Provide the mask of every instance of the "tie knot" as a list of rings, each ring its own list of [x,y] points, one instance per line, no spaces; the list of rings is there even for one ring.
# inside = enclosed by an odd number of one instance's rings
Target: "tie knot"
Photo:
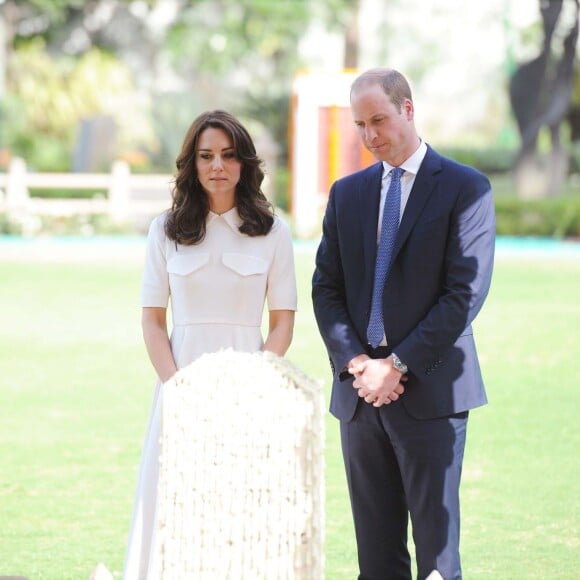
[[[390,171],[392,180],[399,180],[404,172],[405,172],[405,170],[399,167],[395,167]]]

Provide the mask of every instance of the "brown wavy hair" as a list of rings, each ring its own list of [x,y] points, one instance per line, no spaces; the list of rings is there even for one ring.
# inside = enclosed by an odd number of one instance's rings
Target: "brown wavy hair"
[[[206,233],[206,221],[209,211],[209,199],[198,178],[196,163],[196,153],[200,135],[208,128],[217,128],[226,132],[231,139],[236,157],[241,163],[241,175],[235,191],[235,203],[242,222],[239,231],[250,236],[266,235],[271,229],[274,221],[274,212],[272,204],[268,201],[261,189],[264,174],[261,168],[262,161],[257,155],[253,141],[244,126],[231,114],[222,110],[213,110],[202,113],[195,119],[186,134],[181,151],[176,160],[177,171],[172,192],[173,201],[165,222],[165,232],[169,239],[184,245],[192,245],[202,242]]]

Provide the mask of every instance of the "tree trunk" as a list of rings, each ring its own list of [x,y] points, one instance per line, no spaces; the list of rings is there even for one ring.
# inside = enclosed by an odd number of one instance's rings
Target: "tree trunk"
[[[351,13],[346,27],[345,34],[344,67],[346,69],[358,69],[359,38],[359,18],[360,0],[355,0],[352,2]]]

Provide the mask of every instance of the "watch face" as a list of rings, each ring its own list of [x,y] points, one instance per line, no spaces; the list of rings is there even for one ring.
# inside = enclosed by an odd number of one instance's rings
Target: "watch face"
[[[393,367],[403,373],[407,373],[407,368],[405,364],[395,355],[393,357]]]

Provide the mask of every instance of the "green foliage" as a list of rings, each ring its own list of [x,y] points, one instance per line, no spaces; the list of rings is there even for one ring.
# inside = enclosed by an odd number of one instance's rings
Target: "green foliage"
[[[514,149],[496,148],[486,148],[482,149],[474,148],[466,148],[437,146],[437,151],[442,154],[464,164],[469,165],[488,175],[492,174],[508,172],[512,168],[517,153]]]
[[[15,155],[23,157],[31,168],[41,171],[64,171],[70,169],[75,141],[80,120],[100,115],[106,115],[113,118],[118,129],[117,154],[144,144],[154,148],[155,140],[143,101],[136,92],[128,69],[114,56],[97,49],[90,50],[76,60],[66,56],[54,57],[49,55],[41,38],[37,38],[15,50],[8,67],[7,82],[9,94],[0,107],[1,133],[1,146]]]
[[[279,167],[276,172],[276,177],[274,189],[275,193],[275,205],[286,212],[290,210],[289,203],[290,179],[290,171],[284,167]]]
[[[161,172],[173,172],[175,168],[175,160],[180,149],[187,130],[197,113],[203,110],[198,93],[183,93],[171,92],[157,95],[154,100],[154,105],[151,110],[152,124],[157,140],[153,148],[144,148],[143,150],[150,161],[152,167]]]
[[[202,1],[190,4],[183,11],[180,18],[170,30],[167,44],[173,56],[173,64],[179,70],[191,72],[196,71],[210,71],[215,74],[232,73],[237,69],[239,73],[255,78],[260,77],[276,82],[277,76],[272,78],[271,74],[290,62],[295,61],[297,44],[308,22],[308,2],[301,0],[290,2],[271,2],[263,0],[247,0],[243,2],[225,0],[221,2]],[[261,90],[267,90],[268,86],[261,86]]]
[[[107,197],[107,190],[94,191],[89,189],[58,189],[50,188],[46,189],[40,188],[33,188],[29,190],[31,198],[32,197],[47,199],[90,199],[98,197]]]
[[[9,91],[18,101],[27,131],[10,129],[0,144],[25,157],[29,165],[39,169],[62,170],[69,164],[75,135],[73,128],[81,115],[110,114],[120,127],[119,153],[137,170],[167,171],[173,168],[176,153],[189,123],[203,109],[219,107],[230,109],[237,116],[257,119],[270,131],[281,148],[280,164],[284,165],[287,155],[288,103],[293,73],[302,66],[298,51],[299,42],[308,26],[312,12],[321,10],[306,0],[271,2],[267,0],[204,0],[175,3],[176,13],[164,12],[157,1],[109,0],[105,3],[76,0],[24,0],[18,3],[8,0],[12,22],[10,43],[13,47],[9,61]],[[115,86],[115,74],[102,74],[104,49],[123,58],[132,71],[132,88],[126,91]],[[349,13],[349,1],[333,0],[323,12],[333,22],[341,20],[341,12]],[[52,132],[39,125],[37,114],[26,110],[29,106],[51,118],[60,129],[60,135],[53,138]],[[31,59],[35,72],[30,74],[19,52],[30,50],[32,45],[37,48]],[[35,105],[36,93],[43,98],[43,105]],[[63,105],[69,108],[64,119],[60,113]],[[86,58],[86,67],[75,62]],[[33,89],[23,92],[23,84]],[[135,95],[136,84],[141,92]]]
[[[560,238],[580,238],[580,195],[572,195],[555,198],[550,198],[535,200],[523,200],[513,197],[495,196],[497,228],[498,235],[521,236],[544,236]]]
[[[0,213],[0,235],[22,235],[22,230],[21,225],[14,220],[9,218],[6,213]]]
[[[35,105],[33,100],[28,101],[26,96],[20,97],[11,93],[0,104],[0,146],[12,155],[22,157],[30,162],[33,169],[57,171],[66,171],[70,169],[71,152],[73,147],[74,133],[64,131],[60,128],[53,132],[37,125],[33,109]],[[43,109],[40,103],[37,108]]]
[[[47,15],[53,18],[63,18],[66,11],[72,8],[80,8],[85,2],[85,0],[20,0],[20,7],[22,8],[27,5],[45,15]]]
[[[74,215],[66,216],[50,216],[42,215],[38,216],[26,215],[15,217],[10,217],[5,213],[0,213],[0,235],[10,235],[31,237],[36,236],[83,236],[87,237],[95,235],[128,235],[135,234],[135,228],[134,224],[114,222],[107,214]]]
[[[179,18],[168,32],[165,47],[172,66],[189,86],[193,99],[208,108],[227,108],[242,118],[247,117],[259,120],[271,133],[280,147],[280,163],[285,164],[287,159],[289,103],[293,73],[304,65],[298,53],[299,42],[308,26],[312,4],[304,0],[272,2],[260,0],[210,2],[206,0],[194,3],[186,7]],[[190,104],[190,111],[196,110]]]
[[[580,174],[580,140],[572,143],[570,150],[570,173]]]

